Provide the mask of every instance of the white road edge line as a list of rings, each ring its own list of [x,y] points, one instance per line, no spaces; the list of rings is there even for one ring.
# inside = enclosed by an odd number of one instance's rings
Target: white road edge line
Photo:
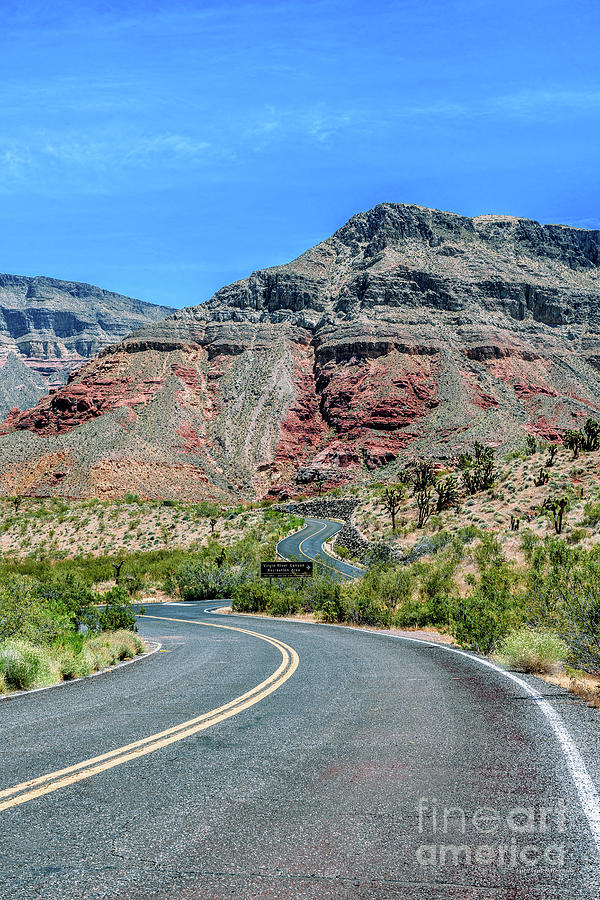
[[[461,650],[439,643],[396,635],[386,635],[389,637],[441,648],[487,667],[511,680],[525,690],[535,701],[548,720],[562,749],[598,852],[600,856],[600,798],[582,757],[561,718],[551,704],[530,685],[513,673],[503,669],[491,662]],[[368,633],[378,634],[376,631],[368,630]]]
[[[445,644],[363,628],[351,628],[346,625],[322,623],[291,623],[294,624],[310,624],[322,627],[343,629],[356,634],[367,633],[428,646],[456,654],[487,667],[517,684],[527,692],[536,702],[539,708],[545,715],[559,743],[566,761],[599,856],[600,856],[600,797],[579,751],[562,720],[551,704],[532,687],[516,675],[488,661],[468,652],[451,647]],[[253,617],[265,620],[266,616],[249,616],[243,618]]]

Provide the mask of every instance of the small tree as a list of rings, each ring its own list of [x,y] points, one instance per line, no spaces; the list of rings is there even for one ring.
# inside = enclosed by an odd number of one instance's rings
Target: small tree
[[[476,442],[473,446],[473,454],[463,454],[463,473],[462,477],[464,487],[468,494],[474,494],[479,491],[489,489],[493,485],[496,475],[494,468],[494,448],[484,446],[481,442]]]
[[[324,484],[324,479],[321,473],[317,473],[313,478],[313,482],[316,487],[318,496],[322,495]]]
[[[216,523],[217,523],[217,519],[215,517],[211,517],[209,521],[211,531],[211,535],[214,535]]]
[[[588,418],[585,423],[583,428],[584,444],[584,449],[587,451],[592,451],[597,450],[600,445],[600,423],[591,418]]]
[[[121,575],[121,571],[125,561],[123,558],[115,563],[111,564],[115,572],[115,583],[119,585]]]
[[[454,475],[450,475],[443,480],[439,480],[435,485],[435,491],[437,495],[436,511],[439,512],[452,506],[456,506],[459,498],[458,482]]]
[[[520,518],[517,517],[512,514],[511,513],[510,522],[511,531],[518,531],[520,526]]]
[[[431,499],[431,491],[429,487],[415,492],[415,498],[417,506],[417,527],[422,528],[431,515],[434,508]]]
[[[423,460],[415,464],[413,475],[413,483],[414,493],[421,492],[426,490],[435,483],[435,477],[436,479],[434,468],[431,462]]]
[[[544,468],[540,468],[539,474],[534,481],[536,486],[542,486],[546,484],[549,480],[549,475]]]
[[[537,452],[537,442],[535,436],[531,434],[527,434],[525,442],[527,451],[531,456]]]
[[[568,498],[565,496],[561,497],[551,497],[546,499],[541,508],[552,513],[553,517],[554,526],[556,534],[562,534],[563,521],[565,512],[568,506]]]
[[[15,495],[15,496],[11,498],[14,508],[15,515],[19,513],[18,512],[24,498],[20,495]]]
[[[550,467],[553,466],[556,455],[558,451],[558,446],[556,443],[552,443],[547,446],[548,456],[545,463],[546,467]]]
[[[584,435],[579,431],[572,429],[568,429],[563,436],[563,444],[565,448],[572,451],[573,459],[577,458],[581,449],[583,448],[585,441]]]
[[[399,510],[403,496],[402,490],[399,488],[386,488],[386,489],[383,495],[383,504],[385,508],[390,514],[392,523],[392,530],[395,531],[396,527],[396,516]]]

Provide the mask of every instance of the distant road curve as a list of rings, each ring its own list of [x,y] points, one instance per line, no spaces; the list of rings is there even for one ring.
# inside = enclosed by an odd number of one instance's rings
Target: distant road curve
[[[364,574],[364,570],[334,557],[327,553],[323,546],[324,542],[329,540],[342,529],[343,523],[335,520],[311,518],[306,518],[306,524],[303,529],[281,540],[277,546],[277,553],[282,557],[288,559],[311,560],[323,567],[335,580],[342,581],[354,580]]]

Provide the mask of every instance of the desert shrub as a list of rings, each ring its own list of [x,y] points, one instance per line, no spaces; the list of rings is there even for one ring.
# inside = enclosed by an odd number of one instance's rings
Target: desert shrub
[[[363,562],[367,568],[378,567],[393,563],[393,552],[389,545],[382,541],[378,541],[368,547]]]
[[[600,523],[600,503],[587,502],[584,508],[584,517],[582,521],[582,525],[587,526],[594,526]]]
[[[523,604],[521,596],[513,596],[514,574],[504,557],[500,543],[492,534],[484,533],[475,549],[475,556],[479,570],[479,576],[474,582],[474,589],[464,598],[456,597],[449,601],[447,609],[449,631],[461,646],[488,655],[508,633],[523,622]]]
[[[59,657],[59,664],[61,677],[65,680],[88,676],[93,670],[92,666],[88,657],[83,653],[74,653],[66,649]]]
[[[589,532],[584,528],[575,528],[566,536],[566,540],[568,544],[576,544],[588,537]]]
[[[295,592],[289,588],[282,592],[274,591],[268,604],[267,611],[270,615],[279,616],[293,615],[300,610],[302,601],[300,596]]]
[[[555,671],[568,656],[568,647],[562,639],[550,631],[527,628],[523,628],[509,634],[501,643],[496,653],[496,658],[504,665],[529,673],[546,673]]]
[[[94,604],[97,603],[97,596],[79,574],[75,572],[63,571],[56,573],[52,573],[42,581],[38,582],[36,592],[54,618],[60,617],[67,618],[72,628],[76,630],[83,624],[90,630],[97,631],[100,627],[99,614]]]
[[[58,614],[53,615],[51,610],[38,595],[38,586],[34,580],[26,577],[9,576],[0,580],[0,641],[15,637],[19,637],[34,643],[47,643],[52,641],[67,624]]]
[[[91,671],[96,671],[107,667],[117,661],[108,641],[105,637],[93,637],[85,642],[84,650],[83,651],[90,667]]]
[[[118,661],[128,658],[132,658],[144,651],[144,645],[140,638],[128,630],[120,629],[109,635],[108,636],[108,644]]]
[[[345,611],[339,595],[336,597],[322,599],[317,607],[315,607],[315,614],[318,619],[325,623],[335,623],[343,621],[345,616]]]
[[[274,594],[274,590],[271,584],[264,579],[253,579],[236,585],[232,593],[232,607],[235,611],[251,613],[260,613],[264,612],[272,599]]]
[[[538,538],[530,529],[526,529],[521,534],[521,547],[527,561],[531,562],[536,545],[538,542]]]
[[[188,601],[207,600],[230,597],[236,587],[242,579],[241,573],[228,566],[219,566],[214,564],[202,562],[184,562],[175,573],[175,580],[180,594],[183,599]]]
[[[105,631],[128,630],[132,631],[136,630],[136,617],[131,607],[131,603],[127,591],[122,587],[118,585],[100,597],[106,607],[101,611],[99,619],[101,629]]]
[[[196,514],[200,517],[207,518],[219,518],[223,513],[221,507],[210,501],[202,501],[196,505],[195,510]]]
[[[344,616],[345,620],[358,625],[379,626],[389,627],[392,613],[390,606],[381,599],[373,582],[367,583],[363,580],[353,584],[344,585],[343,598]]]
[[[47,652],[41,648],[22,640],[10,640],[0,646],[0,672],[4,677],[6,685],[13,689],[22,690],[30,688],[37,683],[42,684],[52,682],[52,665],[51,660]]]
[[[528,615],[532,624],[552,629],[567,643],[570,653],[570,662],[592,672],[600,672],[600,553],[597,547],[589,551],[576,547],[568,547],[564,541],[554,538],[547,540],[536,548],[527,580]]]
[[[317,568],[313,577],[302,579],[296,588],[299,592],[302,599],[302,607],[304,611],[309,612],[313,611],[317,612],[327,603],[339,604],[341,601],[341,585],[330,577],[329,570],[322,568]]]
[[[397,610],[393,613],[391,623],[394,627],[403,628],[423,627],[429,625],[437,625],[437,614],[433,611],[429,602],[416,599],[409,599],[400,605]]]
[[[369,571],[360,582],[360,590],[366,595],[372,594],[377,597],[379,601],[391,610],[395,608],[399,603],[403,602],[411,597],[415,588],[415,581],[413,572],[410,568],[398,565],[390,568],[376,568]]]

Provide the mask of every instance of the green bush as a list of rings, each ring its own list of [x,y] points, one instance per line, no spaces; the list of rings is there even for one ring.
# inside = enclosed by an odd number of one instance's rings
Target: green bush
[[[568,656],[568,646],[557,635],[549,631],[523,628],[509,634],[499,646],[495,657],[504,665],[529,673],[546,673],[555,671]]]
[[[499,542],[492,534],[483,534],[479,543],[475,549],[475,555],[480,574],[474,585],[474,590],[464,598],[455,598],[448,603],[448,623],[450,632],[461,646],[485,654],[491,653],[499,642],[504,639],[509,632],[519,626],[523,619],[523,604],[521,598],[513,596],[512,590],[514,579],[513,572],[505,560]]]
[[[345,612],[339,598],[323,598],[315,609],[316,618],[325,623],[336,623],[344,620]]]
[[[600,503],[587,502],[584,508],[584,517],[582,523],[585,526],[594,526],[600,523]]]
[[[100,626],[103,631],[107,631],[126,630],[135,631],[137,627],[136,620],[127,591],[123,588],[117,585],[100,597],[105,606],[100,615]]]
[[[225,598],[231,597],[236,587],[243,579],[242,573],[229,566],[221,566],[199,562],[186,562],[181,565],[175,573],[175,580],[181,597],[187,601],[198,601]]]
[[[276,616],[282,616],[293,615],[299,612],[301,608],[301,597],[292,590],[288,589],[282,592],[274,591],[266,611],[271,615]]]
[[[589,533],[586,529],[582,528],[574,528],[566,537],[567,543],[571,545],[576,544],[588,537]]]
[[[416,628],[438,624],[437,619],[437,615],[432,612],[429,602],[424,602],[417,599],[411,599],[403,603],[394,613],[392,617],[392,626],[399,628]]]
[[[89,675],[93,670],[88,657],[83,653],[75,653],[65,650],[59,657],[60,674],[64,680],[69,680]]]
[[[557,538],[548,539],[536,548],[527,580],[528,616],[532,624],[554,630],[564,639],[569,648],[571,663],[592,673],[600,673],[600,548],[596,547],[589,551],[576,547],[571,548],[563,541]]]
[[[254,579],[237,585],[232,592],[232,608],[236,611],[250,613],[264,613],[273,598],[274,591],[271,585],[265,579]]]
[[[372,588],[363,586],[359,583],[345,585],[343,597],[345,620],[358,625],[390,627],[392,612],[390,608],[377,594]]]

